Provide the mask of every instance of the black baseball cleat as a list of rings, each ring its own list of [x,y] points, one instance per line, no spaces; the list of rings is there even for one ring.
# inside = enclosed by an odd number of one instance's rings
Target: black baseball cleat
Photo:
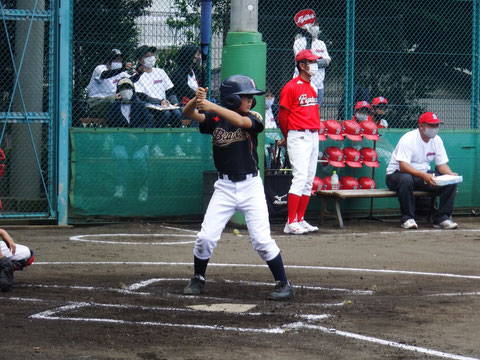
[[[286,282],[277,281],[275,284],[275,289],[268,297],[268,299],[278,301],[282,301],[292,299],[294,298],[295,294],[293,286],[288,281]]]
[[[195,275],[189,282],[187,286],[184,288],[183,293],[186,295],[199,295],[204,292],[203,291],[205,284],[205,280],[203,280],[197,275]]]

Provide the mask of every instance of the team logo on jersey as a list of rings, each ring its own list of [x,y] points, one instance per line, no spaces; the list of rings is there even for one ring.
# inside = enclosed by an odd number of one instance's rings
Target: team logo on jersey
[[[164,81],[161,79],[159,80],[154,80],[154,84],[162,83]]]
[[[230,132],[222,128],[216,128],[213,132],[213,136],[212,140],[212,144],[220,147],[224,147],[229,145],[235,142],[239,142],[248,139],[248,133],[245,129],[239,128],[235,131]]]
[[[303,94],[298,97],[299,105],[305,107],[310,106],[314,106],[318,104],[318,101],[317,97],[308,97],[307,94]]]

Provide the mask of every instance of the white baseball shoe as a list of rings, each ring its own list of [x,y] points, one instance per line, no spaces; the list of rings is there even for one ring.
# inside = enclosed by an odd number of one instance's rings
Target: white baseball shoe
[[[299,235],[307,232],[307,230],[301,226],[298,222],[294,222],[289,224],[288,223],[286,224],[284,229],[284,233],[291,234]]]
[[[434,228],[449,229],[454,229],[458,227],[458,224],[454,222],[451,220],[448,219],[436,224],[434,222],[433,226]]]
[[[319,228],[315,226],[310,225],[307,221],[303,220],[297,223],[307,231],[305,232],[315,232],[319,230]]]
[[[418,227],[418,226],[414,219],[408,219],[403,223],[401,224],[402,228],[407,229],[417,229]]]

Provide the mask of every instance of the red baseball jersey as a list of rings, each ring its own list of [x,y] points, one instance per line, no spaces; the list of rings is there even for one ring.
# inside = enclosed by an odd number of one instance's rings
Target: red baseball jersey
[[[313,84],[305,81],[298,76],[289,81],[281,90],[280,99],[280,106],[288,110],[288,117],[287,130],[316,129],[320,129],[320,123],[319,108],[317,96],[317,92]]]

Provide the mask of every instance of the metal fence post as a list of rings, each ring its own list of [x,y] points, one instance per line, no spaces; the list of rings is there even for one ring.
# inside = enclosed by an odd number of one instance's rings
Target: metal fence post
[[[479,63],[480,59],[479,55],[480,49],[479,23],[480,19],[480,7],[477,0],[473,0],[472,21],[472,68],[471,101],[471,116],[470,127],[473,129],[478,128],[478,121],[479,111],[478,107],[480,99],[479,94],[480,94],[479,85]]]
[[[345,119],[351,119],[353,115],[353,106],[354,96],[353,92],[354,86],[354,52],[355,48],[354,44],[355,32],[355,0],[347,0],[346,13],[346,45],[345,78]]]
[[[57,97],[58,101],[57,114],[58,138],[57,136],[58,164],[58,191],[57,198],[58,220],[58,225],[66,225],[68,221],[69,162],[69,131],[71,120],[72,69],[72,50],[71,46],[72,40],[72,0],[65,0],[58,4],[58,31],[57,56],[57,69],[56,76],[58,85],[57,90]]]

